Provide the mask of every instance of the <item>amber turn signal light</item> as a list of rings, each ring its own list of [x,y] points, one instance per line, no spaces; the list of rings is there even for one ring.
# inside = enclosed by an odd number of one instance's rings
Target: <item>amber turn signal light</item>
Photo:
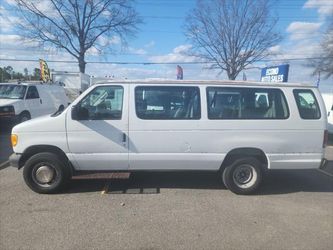
[[[11,134],[11,141],[12,147],[15,147],[17,145],[18,141],[18,136],[15,134]]]

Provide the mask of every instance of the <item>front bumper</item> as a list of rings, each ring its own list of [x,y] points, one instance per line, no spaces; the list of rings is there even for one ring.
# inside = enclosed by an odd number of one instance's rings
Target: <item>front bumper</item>
[[[22,156],[21,154],[12,153],[14,154],[10,155],[9,160],[11,166],[15,168],[19,169],[22,167],[19,164],[20,160]]]
[[[11,118],[16,116],[15,114],[15,110],[13,106],[1,106],[0,109],[0,119],[1,117],[6,118]]]

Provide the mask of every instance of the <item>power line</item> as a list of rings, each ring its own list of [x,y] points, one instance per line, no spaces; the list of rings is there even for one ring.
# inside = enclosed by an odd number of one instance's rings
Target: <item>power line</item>
[[[143,18],[150,19],[159,19],[176,20],[182,20],[186,18],[186,16],[142,16]],[[310,20],[316,20],[319,18],[317,17],[306,17],[302,16],[298,17],[297,16],[291,17],[279,17],[278,15],[277,19],[280,20],[293,20],[303,18],[301,19]],[[269,17],[266,19],[275,19],[275,17]]]
[[[96,55],[88,54],[85,55],[88,56],[102,56],[106,55],[119,56],[146,56],[155,57],[166,56],[164,55],[159,54],[143,53],[125,53],[127,52],[122,53],[102,52]],[[59,53],[57,53],[61,51],[52,51],[39,49],[27,48],[1,48],[0,46],[0,52],[1,50],[18,51],[25,51],[29,53],[30,52],[38,52],[42,53],[46,55],[59,55]],[[308,56],[304,53],[301,53],[297,54],[291,53],[293,54],[287,54],[290,56]],[[173,54],[172,51],[171,53],[167,53],[169,54]],[[310,56],[312,55],[307,54]]]
[[[147,15],[141,15],[141,17],[149,19],[174,19],[176,20],[183,19],[187,16],[186,15],[185,13],[184,16],[165,16]],[[318,17],[316,16],[298,16],[300,17],[294,16],[287,16],[279,15],[277,16],[280,21],[281,19],[288,20],[294,20],[295,18],[314,19],[318,19]],[[296,10],[300,10],[300,8],[292,8],[289,6],[285,6],[285,8],[278,7],[278,9]],[[17,13],[17,10],[5,9],[4,12],[15,13]],[[45,14],[51,14],[54,12],[50,11],[44,11]],[[333,4],[329,5],[326,5],[321,7],[333,7]],[[170,3],[166,3],[164,4],[170,6]],[[276,17],[268,17],[268,19],[274,18]],[[159,6],[162,4],[157,4],[155,5]]]
[[[127,65],[174,65],[181,64],[186,65],[186,64],[190,65],[201,64],[212,64],[216,62],[212,61],[205,61],[199,62],[201,61],[186,62],[182,61],[174,62],[132,62],[110,61],[88,61],[85,63],[90,64],[106,64]],[[322,59],[333,58],[333,57],[305,57],[301,58],[284,58],[270,59],[266,59],[258,60],[258,62],[289,61],[311,60],[317,60]],[[30,62],[39,62],[39,60],[35,59],[16,59],[0,58],[0,61],[9,61]],[[47,60],[47,62],[58,63],[78,63],[77,61],[63,60]]]
[[[177,33],[177,31],[165,30],[154,29],[150,30],[143,30],[139,32],[141,33],[158,33],[175,34],[183,34],[181,27]],[[318,31],[306,32],[292,32],[292,34],[303,34],[307,35],[312,34],[313,37],[317,37],[319,36],[315,33],[323,34],[322,33],[319,29]],[[1,34],[4,35],[14,35],[12,34]],[[1,46],[0,49],[2,48]]]
[[[186,14],[183,16],[164,16],[146,15],[142,15],[141,17],[145,19],[155,19],[180,20],[185,19],[187,15]],[[298,16],[300,17],[294,16],[283,16],[279,15],[276,17],[280,20],[293,20],[297,18],[307,19],[311,19],[316,20],[319,18],[315,16]],[[54,12],[47,11],[43,12],[46,14],[50,14]],[[17,13],[16,11],[8,10],[6,10],[6,12],[10,12]],[[268,19],[275,19],[275,17],[268,17]],[[291,8],[287,8],[285,9],[292,10],[292,8]],[[333,5],[331,5],[332,6],[333,8]]]

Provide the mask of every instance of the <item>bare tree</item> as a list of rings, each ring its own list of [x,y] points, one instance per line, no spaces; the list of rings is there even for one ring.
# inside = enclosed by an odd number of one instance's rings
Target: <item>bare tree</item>
[[[87,51],[93,47],[99,50],[109,48],[110,42],[110,37],[115,36],[119,37],[122,42],[126,42],[127,37],[135,34],[137,27],[141,20],[137,13],[131,5],[132,0],[15,0],[21,17],[24,22],[19,28],[22,36],[31,40],[39,42],[44,45],[50,45],[66,51],[78,60],[80,72],[84,73],[86,64],[85,57]],[[102,36],[107,36],[108,38],[102,41]]]
[[[281,40],[281,36],[274,30],[277,19],[271,15],[271,4],[269,0],[198,0],[195,9],[188,15],[185,26],[186,35],[193,45],[191,55],[197,56],[207,61],[213,62],[211,68],[218,68],[227,73],[229,79],[234,80],[241,71],[251,64],[264,58],[270,54],[269,48],[275,45]]]
[[[318,74],[323,73],[324,78],[328,78],[332,76],[333,76],[333,12],[332,14],[329,26],[326,32],[324,33],[323,38],[321,44],[321,50],[318,55],[320,59],[310,59],[307,65],[314,68],[313,75],[317,75]]]

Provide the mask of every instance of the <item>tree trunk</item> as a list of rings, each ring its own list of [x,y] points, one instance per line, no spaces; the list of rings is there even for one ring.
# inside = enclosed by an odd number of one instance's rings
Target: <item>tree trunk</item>
[[[229,80],[236,80],[237,74],[234,73],[229,76]]]
[[[230,70],[227,70],[227,75],[229,80],[235,80],[237,76],[237,75],[234,71]]]
[[[78,59],[80,72],[82,73],[86,73],[85,72],[86,63],[84,59],[84,55],[80,55]]]

